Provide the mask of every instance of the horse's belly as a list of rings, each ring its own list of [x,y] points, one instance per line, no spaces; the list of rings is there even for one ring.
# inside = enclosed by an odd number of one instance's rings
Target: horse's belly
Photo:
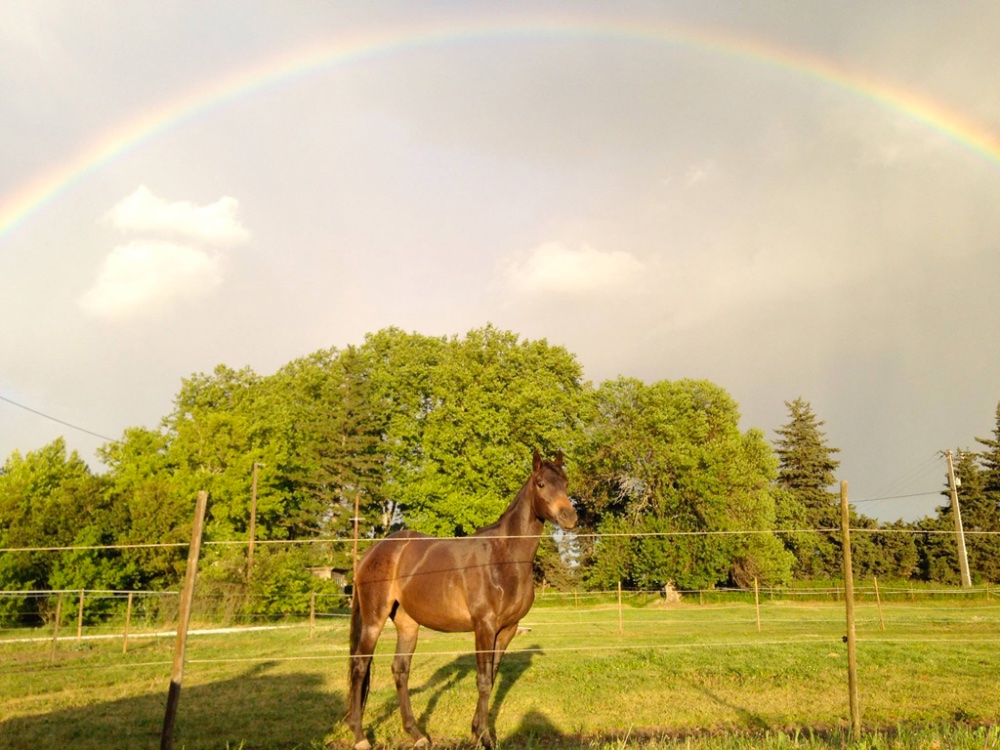
[[[437,631],[448,632],[465,632],[473,630],[473,621],[464,596],[448,595],[448,586],[442,586],[440,591],[406,591],[400,598],[400,605],[408,615],[422,625]]]

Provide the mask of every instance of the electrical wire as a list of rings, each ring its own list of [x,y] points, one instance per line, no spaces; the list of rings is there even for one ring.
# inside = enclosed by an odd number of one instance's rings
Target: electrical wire
[[[40,411],[15,401],[0,394],[0,400],[26,411],[78,431],[106,441],[112,442],[116,439],[73,424]]]

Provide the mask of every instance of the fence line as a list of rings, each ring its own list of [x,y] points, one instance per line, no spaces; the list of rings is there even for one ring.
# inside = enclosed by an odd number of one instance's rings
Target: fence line
[[[698,642],[688,641],[676,643],[627,643],[598,646],[533,646],[507,651],[507,658],[515,657],[519,654],[584,653],[616,653],[634,651],[672,651],[680,649],[740,649],[770,646],[787,646],[828,647],[842,645],[842,636],[829,635],[824,637],[764,639]],[[311,661],[347,661],[355,657],[346,652],[346,647],[337,647],[343,653],[284,656],[190,658],[185,661],[188,665],[310,662]],[[169,667],[173,662],[166,660],[146,662],[124,662],[116,664],[44,666],[40,664],[33,664],[22,669],[4,670],[8,674],[48,671],[99,671],[117,669],[134,669],[150,667]],[[928,644],[964,647],[971,645],[999,645],[1000,641],[997,637],[955,639],[951,638],[897,638],[883,637],[857,638],[860,644]],[[454,657],[473,656],[479,653],[476,649],[455,649],[451,650],[418,650],[409,655],[421,657]],[[388,651],[374,653],[371,657],[382,662],[392,660],[396,654]],[[190,635],[227,634],[232,632],[191,630]],[[177,633],[164,633],[166,637]],[[245,629],[250,633],[255,629]]]
[[[576,533],[568,532],[572,538],[581,540],[611,538],[662,538],[696,536],[742,536],[826,533],[840,533],[840,528],[811,528],[807,529],[731,530],[686,530],[638,532]],[[28,547],[0,547],[0,553],[51,552],[71,552],[171,548],[188,548],[189,542],[164,542],[160,543],[146,543],[91,545],[63,545]],[[316,537],[304,539],[290,539],[254,540],[254,545],[343,544],[354,544],[354,537]],[[932,530],[898,529],[852,527],[849,532],[863,534],[898,534],[955,536],[955,530]],[[250,539],[204,541],[203,546],[249,546]],[[358,538],[359,543],[371,544],[382,541],[407,542],[409,538],[373,537]],[[492,537],[496,539],[545,539],[550,535],[544,533],[537,535],[512,535]],[[1000,531],[986,530],[964,530],[965,536],[1000,536]],[[441,536],[434,539],[446,541],[468,539],[468,536]]]

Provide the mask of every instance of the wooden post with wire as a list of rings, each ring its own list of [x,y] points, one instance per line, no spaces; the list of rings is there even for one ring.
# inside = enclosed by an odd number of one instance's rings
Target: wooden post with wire
[[[757,633],[761,631],[760,609],[759,590],[758,579],[754,576],[754,592],[756,616],[756,625]]]
[[[873,577],[874,586],[880,621],[880,627],[882,631],[885,631],[885,625],[882,606],[878,584],[877,576]]]
[[[80,591],[78,610],[77,627],[77,641],[78,643],[82,641],[83,618],[84,608],[84,602],[85,590]]]
[[[52,641],[51,646],[50,661],[54,661],[56,652],[60,622],[62,614],[63,597],[63,593],[59,592],[57,599],[56,609]]]
[[[255,545],[256,529],[257,498],[258,482],[258,469],[261,464],[254,462],[253,467],[251,500],[249,530],[248,554],[247,559],[247,580],[249,580],[253,566]]]
[[[310,595],[310,605],[309,628],[309,639],[312,640],[314,635],[316,608],[316,592],[312,591]]]
[[[179,700],[184,667],[187,635],[190,620],[201,541],[208,496],[206,491],[200,491],[198,495],[183,590],[181,595],[178,628],[169,689],[160,746],[161,750],[173,750],[173,732]]]
[[[355,495],[355,505],[353,523],[354,521],[353,556],[353,577],[352,586],[356,587],[356,583],[358,559],[359,518],[360,500],[360,491]]]
[[[849,522],[848,487],[845,479],[841,484],[841,512],[846,612],[848,663],[849,697],[852,732],[855,741],[860,740],[861,730],[860,707],[858,691],[856,648],[856,637],[854,603],[853,570],[852,565]]]
[[[617,586],[618,617],[619,631],[619,635],[623,637],[623,616],[622,593],[622,587],[620,579]]]
[[[122,649],[123,654],[127,653],[131,619],[133,608],[133,598],[134,592],[130,591],[128,592],[126,616],[124,631]]]

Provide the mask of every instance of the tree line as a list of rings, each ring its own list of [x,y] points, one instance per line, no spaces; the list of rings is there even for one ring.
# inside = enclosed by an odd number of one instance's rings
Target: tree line
[[[556,587],[608,588],[616,583],[649,589],[672,583],[681,588],[787,584],[793,579],[839,576],[839,496],[830,492],[837,463],[809,403],[795,399],[773,445],[759,429],[739,430],[739,407],[723,388],[704,380],[646,382],[624,376],[595,386],[584,379],[581,364],[567,349],[490,326],[460,336],[432,337],[391,328],[368,335],[359,346],[325,349],[291,362],[269,376],[223,366],[184,379],[170,412],[156,429],[133,427],[98,450],[104,470],[94,471],[60,439],[38,450],[8,457],[0,474],[0,548],[33,550],[0,552],[0,590],[175,590],[183,573],[197,491],[210,493],[205,539],[204,551],[199,587],[257,614],[302,611],[318,582],[308,570],[319,565],[351,571],[354,502],[358,501],[361,539],[378,538],[401,526],[439,535],[461,537],[496,519],[528,475],[532,450],[564,451],[583,534],[556,534],[544,540],[535,569],[538,579]],[[880,527],[921,533],[858,534],[853,558],[860,572],[900,579],[957,581],[954,537],[932,533],[954,527],[947,504],[932,518]],[[956,470],[962,482],[962,509],[966,530],[1000,530],[1000,405],[996,431],[979,452],[961,451]],[[999,580],[1000,539],[973,535],[968,542],[970,567],[979,580]],[[252,570],[247,558],[252,476],[256,470],[256,548]],[[24,616],[26,600],[0,597],[0,618]],[[877,521],[854,513],[852,525],[878,530]]]

